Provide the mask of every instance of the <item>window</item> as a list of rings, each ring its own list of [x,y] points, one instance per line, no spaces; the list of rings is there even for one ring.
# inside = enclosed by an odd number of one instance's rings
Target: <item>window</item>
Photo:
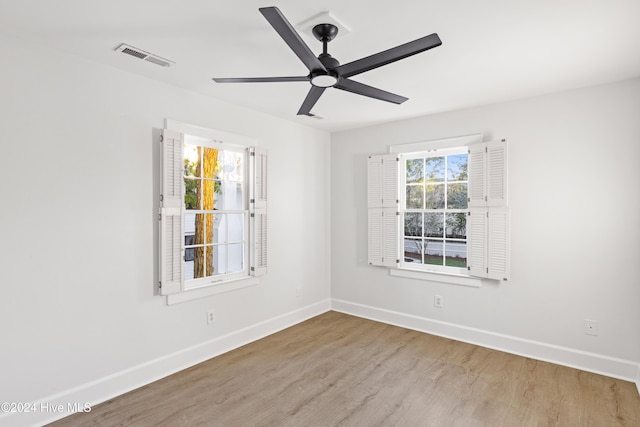
[[[248,228],[248,198],[246,194],[246,176],[247,150],[238,148],[213,148],[216,143],[184,134],[183,160],[184,164],[184,221],[185,255],[184,277],[187,287],[197,286],[198,283],[208,283],[210,277],[215,276],[219,278],[235,275],[247,275],[248,245],[245,232]]]
[[[245,138],[214,131],[203,132],[200,128],[195,130],[196,135],[165,129],[162,139],[162,173],[160,223],[160,293],[164,295],[216,287],[217,291],[234,289],[229,284],[241,285],[239,281],[266,274],[266,152],[248,145],[252,142]]]
[[[467,171],[468,155],[465,147],[446,151],[414,153],[399,157],[402,162],[400,166],[401,180],[404,187],[404,196],[400,200],[400,210],[402,218],[403,240],[402,244],[403,252],[400,264],[409,264],[418,269],[450,271],[462,274],[467,267],[467,242],[466,231],[468,175]]]
[[[509,213],[506,203],[506,141],[483,143],[481,134],[436,141],[391,146],[391,154],[369,156],[368,171],[369,265],[390,267],[393,275],[401,275],[397,271],[421,272],[448,276],[488,278],[507,281],[509,275]],[[412,273],[405,277],[419,277]]]

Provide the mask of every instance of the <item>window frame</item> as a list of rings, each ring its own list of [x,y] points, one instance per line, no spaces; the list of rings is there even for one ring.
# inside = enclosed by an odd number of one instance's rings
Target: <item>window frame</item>
[[[249,148],[233,144],[227,144],[217,140],[193,135],[189,133],[183,133],[185,138],[184,145],[194,145],[216,149],[222,152],[228,152],[241,153],[243,157],[242,181],[238,181],[243,184],[242,195],[242,209],[230,210],[226,210],[184,209],[183,218],[188,214],[243,214],[243,235],[241,243],[243,244],[243,267],[241,271],[190,279],[184,279],[184,286],[185,290],[197,289],[215,284],[243,278],[249,275],[249,234],[250,227],[249,220],[250,216],[249,207],[249,197],[250,185],[249,178],[250,160]],[[230,242],[226,242],[222,244],[202,244],[206,247],[228,246]],[[193,246],[185,244],[185,258],[184,262],[187,262],[186,255],[187,246]],[[194,141],[188,141],[187,138],[194,139]],[[198,179],[206,180],[204,178],[193,178]],[[183,177],[184,180],[189,177]]]
[[[166,296],[167,304],[171,305],[203,297],[256,285],[260,282],[259,277],[266,274],[267,245],[266,220],[267,151],[256,146],[256,141],[252,138],[166,119],[163,134],[173,136],[173,142],[164,141],[161,145],[161,195],[160,199],[159,264],[160,268],[158,294]],[[184,204],[184,156],[182,148],[177,147],[176,139],[179,135],[181,147],[185,144],[184,134],[212,142],[213,148],[246,151],[244,171],[243,209],[246,213],[243,238],[247,243],[244,249],[244,260],[243,271],[226,275],[217,275],[185,281],[184,276],[185,250],[184,215],[187,211]],[[175,162],[176,156],[180,156],[180,168]],[[167,149],[173,143],[173,151]]]
[[[443,265],[409,263],[405,261],[404,250],[405,238],[404,231],[405,215],[408,213],[426,213],[430,210],[425,208],[419,209],[406,207],[406,160],[442,157],[458,154],[467,154],[468,150],[465,146],[455,147],[441,148],[415,152],[408,152],[398,153],[399,162],[398,173],[398,208],[401,234],[398,237],[398,244],[400,248],[398,267],[400,269],[423,271],[429,273],[438,274],[442,273],[452,275],[468,276],[467,268],[458,267],[454,267]],[[441,209],[433,210],[432,213],[443,213],[445,219],[447,214],[456,211],[461,211],[455,213],[467,213],[468,209],[446,209]],[[443,251],[446,251],[446,227],[444,228],[442,238],[437,240],[443,240]],[[448,180],[442,181],[446,188]],[[426,240],[426,237],[422,236],[421,240]],[[465,236],[465,245],[468,240]],[[445,252],[442,256],[447,256]]]

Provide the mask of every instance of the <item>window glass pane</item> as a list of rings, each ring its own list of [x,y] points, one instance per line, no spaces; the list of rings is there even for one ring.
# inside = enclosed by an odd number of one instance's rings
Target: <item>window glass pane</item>
[[[205,233],[204,214],[192,214],[195,219],[193,227],[194,240],[194,244],[204,244],[205,240]],[[185,232],[186,234],[186,229]]]
[[[195,252],[195,249],[188,249],[190,250],[192,255],[191,259],[185,261],[184,266],[184,281],[194,279],[194,260],[193,256]]]
[[[226,216],[228,239],[229,242],[243,242],[243,234],[244,214],[228,214]]]
[[[443,240],[435,240],[425,239],[424,256],[424,263],[434,265],[443,265]]]
[[[440,182],[444,181],[445,175],[445,157],[435,157],[431,158],[425,158],[425,177],[428,182]]]
[[[223,175],[225,180],[234,181],[243,181],[243,174],[242,161],[243,157],[244,157],[242,153],[226,151],[224,154],[224,166],[223,164],[224,173]]]
[[[220,182],[216,195],[216,209],[233,210],[242,210],[244,207],[243,184],[239,182]]]
[[[205,270],[206,268],[205,275],[206,277],[210,277],[215,274],[214,273],[214,269],[213,248],[215,247],[209,246],[205,246],[205,255],[206,261]]]
[[[216,165],[214,173],[214,178],[218,179],[219,180],[223,180],[224,178],[224,173],[225,155],[224,151],[219,150],[217,153]]]
[[[466,260],[467,256],[466,247],[466,242],[452,241],[447,240],[445,247],[445,265],[452,267],[467,268]]]
[[[213,196],[214,201],[213,205],[213,209],[218,210],[222,210],[226,209],[224,193],[224,183],[216,180],[214,181]]]
[[[204,224],[205,228],[206,240],[206,244],[210,244],[214,243],[214,234],[215,230],[214,221],[218,219],[218,215],[215,215],[215,219],[213,214],[205,214],[206,222],[206,224]]]
[[[424,218],[424,231],[426,237],[443,237],[444,217],[444,213],[425,213]]]
[[[404,238],[404,262],[422,263],[422,245],[423,247],[422,239],[416,239]]]
[[[466,239],[466,213],[446,213],[446,237],[449,238],[462,239]]]
[[[195,244],[195,227],[196,215],[192,213],[184,213],[184,227],[185,241],[185,245],[191,245]]]
[[[467,170],[467,162],[468,154],[458,154],[456,155],[451,155],[447,156],[447,180],[452,181],[465,181],[468,179]]]
[[[404,232],[405,236],[415,236],[422,237],[422,232],[423,226],[422,215],[421,213],[405,213]]]
[[[183,155],[184,159],[184,177],[198,177],[199,165],[202,147],[186,144],[184,146],[184,151]]]
[[[449,184],[447,188],[447,209],[467,209],[467,183],[456,183],[454,184]]]
[[[213,246],[213,257],[214,271],[214,275],[227,274],[227,246],[225,245]]]
[[[424,178],[424,159],[410,159],[406,161],[406,183],[415,183],[422,182]]]
[[[184,178],[184,186],[185,184],[184,195],[185,209],[189,210],[198,209],[202,209],[198,199],[201,189],[201,181],[196,179]]]
[[[215,221],[213,225],[214,227],[214,239],[212,243],[225,243],[227,240],[227,214],[215,214]]]
[[[445,199],[444,194],[445,188],[444,184],[438,184],[436,185],[427,185],[425,193],[426,193],[426,209],[445,209]]]
[[[408,185],[406,188],[406,209],[423,209],[424,193],[424,185]]]
[[[244,259],[244,247],[241,243],[239,244],[230,244],[227,251],[228,255],[228,273],[237,272],[243,270]]]
[[[216,183],[212,180],[202,180],[202,209],[206,210],[210,210],[214,209],[214,205],[215,191]]]
[[[218,150],[216,149],[206,147],[202,147],[203,149],[203,155],[202,170],[199,176],[206,178],[214,178],[215,174],[219,167],[218,164]]]
[[[200,278],[204,277],[204,262],[205,248],[203,246],[194,248],[194,259],[193,278]]]

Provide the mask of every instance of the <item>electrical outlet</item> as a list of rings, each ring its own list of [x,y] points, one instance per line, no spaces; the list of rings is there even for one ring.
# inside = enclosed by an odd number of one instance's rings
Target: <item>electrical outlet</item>
[[[443,308],[443,297],[439,295],[435,295],[434,298],[434,306],[438,308]]]
[[[296,287],[295,291],[296,293],[296,297],[301,297],[302,293],[302,288],[300,287]]]
[[[214,323],[215,323],[216,319],[215,312],[213,309],[211,309],[207,311],[207,324],[210,325]]]
[[[594,320],[590,320],[586,319],[584,321],[584,333],[588,335],[597,336],[598,334],[598,322]]]

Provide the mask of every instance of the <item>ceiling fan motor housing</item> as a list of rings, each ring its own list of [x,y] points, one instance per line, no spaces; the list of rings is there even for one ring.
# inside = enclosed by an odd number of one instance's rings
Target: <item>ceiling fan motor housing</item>
[[[321,70],[313,70],[309,75],[312,85],[320,87],[330,87],[336,84],[339,78],[338,73],[333,70],[340,65],[338,60],[337,60],[327,53],[323,53],[317,57],[325,67],[327,71]]]
[[[323,53],[318,56],[318,60],[322,63],[326,70],[312,70],[309,76],[311,82],[314,86],[326,88],[334,86],[339,81],[339,74],[333,70],[340,65],[339,61],[332,57],[327,50],[327,44],[337,36],[338,32],[338,28],[332,24],[325,23],[316,25],[312,30],[314,37],[323,43]]]

